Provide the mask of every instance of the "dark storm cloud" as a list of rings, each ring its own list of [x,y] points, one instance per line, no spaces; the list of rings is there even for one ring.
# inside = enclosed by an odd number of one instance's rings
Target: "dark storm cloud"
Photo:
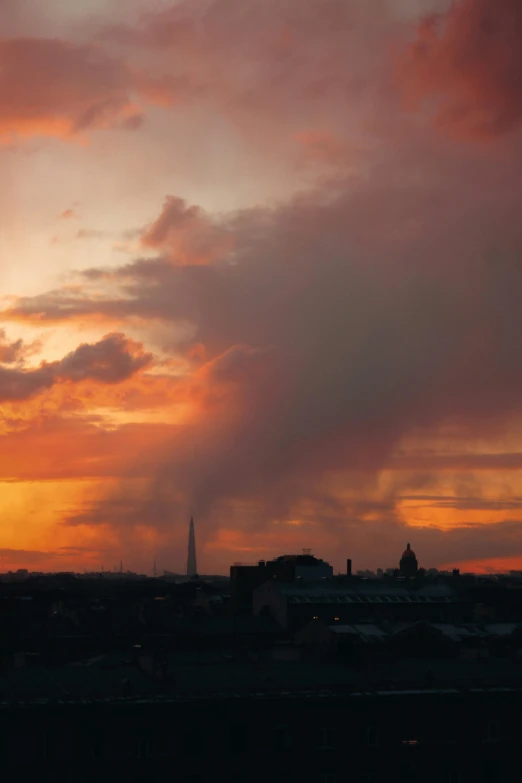
[[[113,323],[138,322],[144,330],[159,322],[173,332],[172,344],[182,353],[196,346],[203,359],[180,383],[180,398],[195,409],[161,449],[135,458],[150,471],[148,490],[130,486],[124,473],[119,491],[69,518],[69,523],[131,525],[146,519],[165,530],[177,513],[212,514],[214,527],[229,519],[236,503],[236,527],[266,525],[271,518],[313,515],[321,526],[354,530],[354,549],[362,556],[377,536],[379,558],[400,545],[406,529],[393,515],[397,495],[408,493],[408,478],[379,500],[375,479],[384,468],[419,470],[441,467],[518,468],[521,455],[422,456],[418,467],[414,457],[395,454],[404,439],[430,433],[449,422],[462,432],[499,435],[522,413],[522,354],[518,348],[522,325],[522,230],[520,226],[521,150],[517,139],[505,140],[500,129],[516,126],[516,113],[506,125],[508,100],[487,90],[484,97],[492,115],[484,127],[505,144],[496,156],[457,147],[420,126],[382,116],[381,136],[388,141],[358,168],[283,206],[255,208],[215,218],[170,195],[141,239],[158,258],[138,260],[119,268],[86,270],[79,290],[64,289],[15,300],[2,318],[46,325],[91,317]],[[243,93],[243,71],[226,72],[240,97],[254,95],[259,111],[293,113],[292,89],[308,98],[316,116],[318,104],[309,95],[325,85],[311,85],[297,66],[317,22],[345,32],[348,26],[346,3],[331,3],[328,18],[320,19],[321,4],[309,4],[294,33],[299,43],[297,61],[287,40],[273,42],[275,68],[261,69],[250,93]],[[475,527],[450,533],[419,528],[418,536],[437,558],[512,554],[508,547],[519,548],[520,523],[507,521],[491,530]],[[341,33],[333,51],[319,41],[318,57],[336,75],[334,104],[352,80],[344,59],[345,39]],[[465,124],[474,129],[482,94],[475,86],[475,59],[464,60],[459,78],[475,100]],[[150,18],[138,43],[171,48],[178,27],[156,26]],[[237,20],[238,30],[246,30],[263,65],[267,55],[250,16],[244,12]],[[239,6],[231,2],[212,3],[211,29],[222,30],[221,17]],[[469,3],[459,3],[446,19],[448,30],[460,20]],[[422,95],[440,89],[427,66]],[[506,508],[481,505],[466,491],[461,504],[473,502],[480,513]],[[449,81],[440,88],[456,106],[461,97]],[[227,51],[216,38],[209,62],[216,63]],[[333,472],[343,472],[333,490],[319,485]],[[358,501],[338,501],[343,488],[359,495]],[[511,50],[505,68],[494,73],[509,82]],[[81,361],[76,357],[63,361],[73,375]],[[342,117],[348,123],[350,104],[345,101]],[[336,507],[324,512],[327,497]],[[284,4],[291,17],[296,3]]]
[[[173,439],[172,452],[157,460],[155,481],[176,487],[203,510],[224,497],[262,496],[267,509],[290,507],[293,497],[310,490],[310,483],[329,470],[363,470],[375,474],[393,463],[394,450],[404,436],[437,427],[448,419],[488,434],[521,412],[522,362],[517,339],[522,330],[522,272],[516,260],[522,240],[518,218],[519,170],[509,162],[482,160],[445,149],[427,159],[423,148],[396,148],[396,159],[377,165],[368,180],[340,182],[335,190],[318,192],[276,209],[257,208],[215,220],[216,228],[233,237],[233,249],[220,262],[205,266],[175,266],[169,258],[143,259],[114,270],[90,269],[84,275],[84,290],[73,294],[66,290],[18,300],[3,317],[42,323],[94,316],[116,321],[130,319],[192,325],[193,341],[205,346],[207,363],[199,374],[185,382],[187,394],[200,405],[200,414]],[[245,369],[228,382],[216,377],[215,369],[235,356]],[[161,237],[178,239],[166,229]],[[112,294],[102,296],[107,283]]]
[[[23,359],[31,349],[20,339],[13,341],[9,341],[4,329],[0,329],[0,363],[7,364],[11,364],[19,361]]]
[[[83,344],[57,362],[45,363],[34,369],[12,368],[0,367],[0,401],[27,399],[62,381],[78,382],[89,379],[104,384],[119,383],[150,364],[152,357],[134,345],[121,334],[110,334],[97,343],[91,344]]]
[[[140,348],[137,352],[123,334],[110,334],[97,343],[91,344],[84,343],[66,356],[55,366],[56,376],[74,382],[89,379],[104,383],[119,383],[150,364],[152,357],[150,353],[144,353]]]

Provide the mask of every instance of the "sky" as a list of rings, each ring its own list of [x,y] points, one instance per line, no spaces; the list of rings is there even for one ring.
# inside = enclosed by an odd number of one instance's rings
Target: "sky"
[[[233,562],[251,562],[307,548],[342,571],[349,556],[357,568],[395,567],[408,540],[422,566],[487,571],[522,568],[522,11],[517,0],[159,0],[0,0],[0,570],[109,570],[117,564],[142,572],[185,569],[189,518],[195,516],[200,573],[226,573]]]

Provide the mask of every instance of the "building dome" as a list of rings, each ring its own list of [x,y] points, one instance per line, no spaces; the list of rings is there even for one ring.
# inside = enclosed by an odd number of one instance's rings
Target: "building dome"
[[[418,561],[408,542],[406,550],[403,553],[400,562],[400,574],[404,577],[415,577],[418,571]]]
[[[402,558],[416,558],[414,551],[410,548],[410,544],[408,542],[406,550],[402,553]]]

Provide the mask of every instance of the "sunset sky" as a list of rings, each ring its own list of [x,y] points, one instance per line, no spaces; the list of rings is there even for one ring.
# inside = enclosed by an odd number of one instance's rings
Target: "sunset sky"
[[[522,568],[522,14],[518,0],[72,0],[0,0],[0,559],[0,570],[95,570],[119,565],[144,572],[185,569],[189,515],[195,515],[200,573],[226,573],[232,561],[250,562],[307,547],[340,570],[351,556],[356,569],[395,566],[408,540],[422,565],[480,570]]]

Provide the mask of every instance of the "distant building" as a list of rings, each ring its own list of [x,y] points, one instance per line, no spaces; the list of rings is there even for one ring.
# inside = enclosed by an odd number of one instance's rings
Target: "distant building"
[[[298,630],[313,620],[319,620],[326,625],[368,622],[416,622],[420,621],[446,623],[460,622],[471,610],[450,585],[440,584],[431,584],[419,586],[418,582],[405,583],[383,580],[363,580],[342,585],[330,582],[310,584],[299,582],[287,583],[269,580],[255,588],[253,595],[253,614],[270,614],[283,629]]]
[[[230,568],[230,586],[231,608],[234,613],[252,613],[252,599],[254,590],[265,582],[272,581],[291,583],[296,582],[305,583],[323,581],[331,581],[333,577],[333,567],[328,563],[312,555],[306,549],[301,555],[283,555],[271,561],[260,561],[255,565],[251,565],[236,563]]]
[[[413,577],[417,575],[418,569],[418,561],[408,542],[406,550],[403,553],[400,562],[400,575],[404,577]]]
[[[305,550],[301,555],[284,555],[280,556],[273,561],[268,561],[265,565],[270,576],[278,578],[282,581],[290,581],[301,580],[309,582],[324,579],[329,580],[333,578],[333,567],[328,563],[314,556]]]

